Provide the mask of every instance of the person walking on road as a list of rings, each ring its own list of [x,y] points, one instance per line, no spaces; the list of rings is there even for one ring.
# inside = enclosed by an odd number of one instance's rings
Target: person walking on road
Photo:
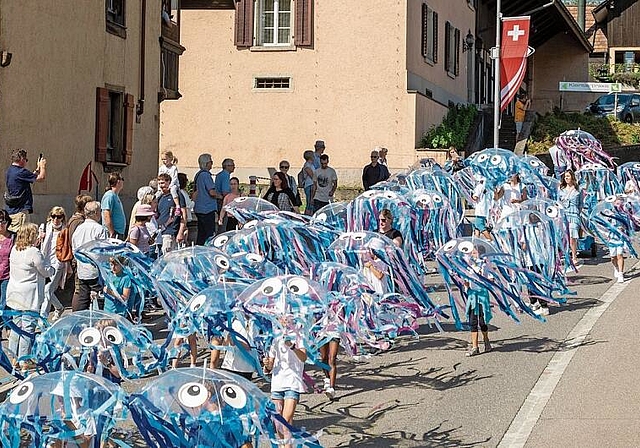
[[[569,232],[570,246],[573,264],[578,267],[577,249],[580,227],[580,216],[582,205],[582,194],[580,190],[573,170],[569,169],[563,173],[560,185],[559,200],[564,209],[569,225]]]
[[[488,334],[488,324],[492,318],[490,303],[489,292],[485,287],[481,285],[471,284],[465,280],[465,292],[467,297],[466,306],[466,312],[471,333],[471,348],[466,354],[467,358],[480,354],[479,345],[479,336],[478,329],[482,332],[484,344],[484,352],[486,353],[492,350]],[[485,261],[480,258],[478,246],[474,246],[471,252],[471,269],[482,271]]]

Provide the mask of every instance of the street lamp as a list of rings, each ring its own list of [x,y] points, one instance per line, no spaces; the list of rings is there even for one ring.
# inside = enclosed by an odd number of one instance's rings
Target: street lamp
[[[462,51],[464,54],[464,52],[472,50],[474,45],[475,39],[475,38],[469,29],[467,36],[466,34],[465,40],[462,43]]]

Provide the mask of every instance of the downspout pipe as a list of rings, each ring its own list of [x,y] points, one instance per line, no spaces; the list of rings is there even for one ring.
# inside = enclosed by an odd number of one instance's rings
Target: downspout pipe
[[[145,82],[146,60],[146,24],[147,0],[141,0],[141,20],[140,43],[140,66],[139,71],[140,75],[139,84],[139,98],[136,107],[136,116],[138,123],[141,116],[144,112],[145,92]]]
[[[577,5],[577,21],[580,28],[583,32],[585,32],[586,24],[586,0],[578,0]]]

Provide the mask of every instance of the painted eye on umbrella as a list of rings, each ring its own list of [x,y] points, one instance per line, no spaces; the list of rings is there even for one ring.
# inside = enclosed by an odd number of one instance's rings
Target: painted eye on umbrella
[[[19,404],[26,400],[32,393],[34,389],[34,384],[30,381],[25,381],[17,386],[12,392],[9,398],[10,403],[15,404]]]
[[[246,201],[249,198],[247,197],[237,197],[239,198],[235,198],[233,202],[241,203]]]
[[[385,191],[383,195],[384,198],[389,199],[396,199],[397,197],[397,195],[390,191]]]
[[[327,218],[327,217],[326,213],[323,212],[313,217],[318,221],[325,222],[326,222]]]
[[[431,202],[431,197],[427,194],[421,194],[417,196],[416,196],[415,200],[417,204],[426,205]]]
[[[370,198],[374,196],[374,195],[378,192],[374,190],[368,190],[364,192],[363,191],[362,196],[366,198]]]
[[[458,250],[464,254],[468,254],[472,252],[473,248],[473,244],[469,241],[462,241],[458,246]]]
[[[216,237],[213,242],[214,247],[219,248],[223,246],[228,242],[229,238],[227,235],[221,235],[217,237]]]
[[[258,222],[257,220],[252,220],[245,223],[246,224],[242,227],[245,229],[248,229],[255,228]]]
[[[287,288],[295,295],[302,295],[306,294],[309,290],[309,284],[307,280],[301,277],[296,277],[289,280],[287,284]]]
[[[250,253],[246,255],[247,260],[248,260],[253,263],[261,263],[263,260],[264,262],[264,257],[262,255],[254,253]]]
[[[443,202],[443,200],[441,196],[437,194],[434,194],[432,199],[435,204],[438,204]]]
[[[538,167],[542,165],[541,164],[538,160],[532,159],[531,158],[530,163],[529,161],[530,165],[534,167]]]
[[[482,154],[478,156],[478,162],[483,163],[481,162],[485,162],[488,158],[489,160],[489,155],[487,154]]]
[[[217,266],[223,269],[228,269],[230,265],[229,261],[226,257],[221,255],[214,256],[214,260]]]
[[[232,407],[238,409],[242,408],[246,405],[247,401],[247,397],[245,392],[242,388],[237,385],[233,384],[227,384],[222,386],[221,391],[221,395],[223,400]]]
[[[112,326],[108,326],[104,328],[103,333],[105,339],[112,344],[119,345],[123,343],[124,339],[122,332],[117,328]]]
[[[193,408],[195,407],[202,406],[206,401],[209,394],[207,388],[202,384],[193,382],[189,382],[181,386],[178,392],[178,399],[180,403],[187,407]]]
[[[455,240],[451,240],[444,245],[443,248],[444,251],[449,252],[455,248],[457,244],[457,241]]]
[[[196,311],[202,307],[206,300],[206,296],[204,294],[200,294],[192,299],[190,304],[189,307],[192,312]]]
[[[615,202],[616,198],[616,196],[615,195],[611,195],[605,198],[605,202],[611,203]]]
[[[545,209],[545,214],[550,217],[553,218],[555,218],[559,216],[559,210],[557,207],[553,206],[550,206]]]
[[[502,156],[498,155],[495,155],[491,157],[490,162],[493,165],[497,165],[501,163],[503,159]]]
[[[101,338],[100,332],[97,328],[89,327],[84,329],[80,332],[79,339],[80,344],[85,347],[92,347],[98,344]]]
[[[272,278],[264,281],[261,287],[261,291],[264,295],[269,296],[273,296],[279,293],[282,289],[283,285],[281,280],[277,278]]]
[[[356,232],[351,235],[351,238],[356,241],[361,241],[365,239],[366,234],[362,232]]]

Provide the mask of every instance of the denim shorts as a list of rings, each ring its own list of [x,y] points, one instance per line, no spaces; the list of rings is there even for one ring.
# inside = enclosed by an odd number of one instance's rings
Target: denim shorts
[[[300,397],[300,393],[296,391],[289,389],[282,391],[272,391],[271,394],[271,398],[272,400],[276,400],[293,399],[297,401],[299,401]]]
[[[625,254],[624,253],[624,247],[623,245],[619,245],[621,246],[609,247],[609,252],[611,257],[612,257]]]
[[[488,229],[487,228],[487,218],[482,216],[476,216],[475,219],[474,226],[479,232],[483,232]]]

